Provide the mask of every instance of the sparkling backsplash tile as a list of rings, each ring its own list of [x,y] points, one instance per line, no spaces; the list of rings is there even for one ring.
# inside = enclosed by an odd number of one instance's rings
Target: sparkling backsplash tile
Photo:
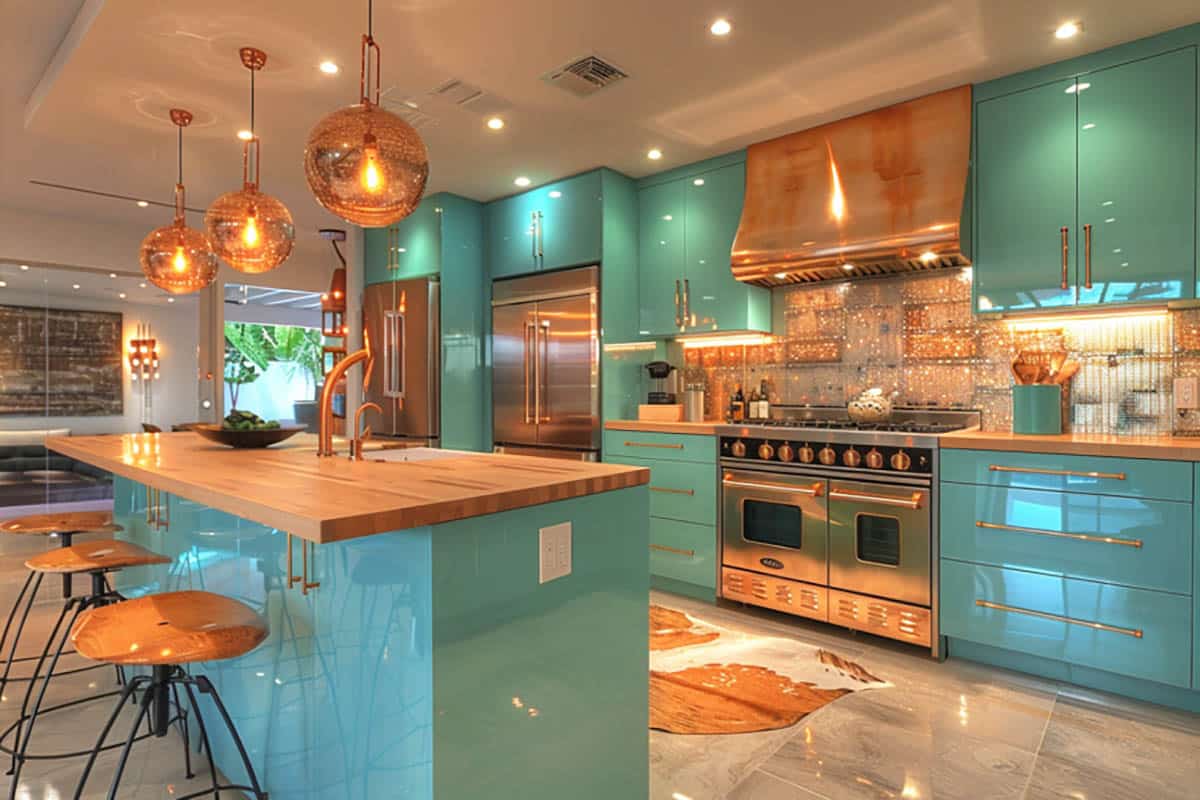
[[[1026,323],[978,319],[972,314],[970,269],[938,274],[775,290],[775,341],[765,345],[686,349],[685,381],[705,384],[707,415],[720,417],[738,384],[748,391],[766,380],[773,403],[842,405],[863,390],[877,385],[894,394],[899,405],[973,408],[982,410],[985,430],[1008,430],[1011,426],[1011,361],[1017,352],[1064,350],[1082,366],[1070,387],[1070,429],[1079,432],[1139,434],[1200,430],[1200,413],[1175,414],[1172,407],[1173,376],[1200,376],[1200,310],[1175,311],[1167,314]]]

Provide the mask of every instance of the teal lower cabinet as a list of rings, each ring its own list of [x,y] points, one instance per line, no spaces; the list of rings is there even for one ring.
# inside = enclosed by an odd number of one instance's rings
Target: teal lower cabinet
[[[605,435],[605,461],[650,468],[650,523],[649,548],[651,581],[655,587],[712,601],[716,594],[719,554],[717,534],[718,479],[715,437],[705,435],[606,430]]]
[[[190,666],[214,681],[245,743],[265,791],[282,800],[337,800],[495,798],[602,800],[648,798],[648,620],[646,615],[648,494],[644,485],[462,520],[313,546],[278,530],[119,478],[115,479],[115,514],[124,529],[119,536],[172,558],[171,564],[120,571],[113,578],[127,597],[170,590],[201,589],[238,598],[268,620],[270,635],[261,646],[241,658]],[[565,522],[572,525],[572,572],[561,579],[538,583],[539,529]],[[222,734],[212,739],[212,758],[231,782],[246,782],[232,741]],[[288,569],[307,573],[311,589],[289,588]],[[200,697],[208,721],[219,719],[206,697]]]
[[[1130,459],[947,449],[942,452],[943,479],[940,485],[940,633],[947,638],[947,654],[1200,712],[1200,555],[1194,496],[1200,485],[1191,463]]]

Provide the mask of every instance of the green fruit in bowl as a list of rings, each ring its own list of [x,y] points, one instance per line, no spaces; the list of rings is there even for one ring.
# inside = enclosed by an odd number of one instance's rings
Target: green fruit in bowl
[[[277,420],[268,421],[253,412],[234,409],[223,419],[223,427],[228,430],[244,431],[261,430],[274,430],[282,427]]]

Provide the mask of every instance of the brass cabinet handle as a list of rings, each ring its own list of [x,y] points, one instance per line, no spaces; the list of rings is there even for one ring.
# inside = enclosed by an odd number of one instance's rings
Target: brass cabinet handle
[[[623,446],[630,447],[656,448],[659,449],[675,449],[680,450],[684,449],[684,445],[680,444],[640,443],[642,442],[637,442],[625,441]]]
[[[831,490],[828,497],[832,500],[844,500],[907,508],[915,510],[920,509],[923,501],[923,493],[915,491],[908,498],[877,495],[840,490]]]
[[[654,486],[650,486],[648,490],[662,493],[673,494],[691,496],[695,496],[695,490],[689,489],[680,489]]]
[[[537,255],[537,233],[538,223],[537,212],[534,210],[531,214],[530,230],[531,244],[531,259],[536,263]]]
[[[676,327],[682,329],[683,327],[683,320],[681,306],[681,282],[677,279],[675,282],[675,292],[674,296],[675,310],[675,323]]]
[[[1084,286],[1087,290],[1092,288],[1092,230],[1093,226],[1089,223],[1084,225],[1085,237],[1085,279]]]
[[[1144,543],[1139,539],[1130,539],[1069,532],[1063,532],[1019,526],[1013,526],[980,521],[976,521],[976,527],[993,530],[1002,530],[1089,542],[1109,544],[1138,548],[1142,548]]]
[[[975,604],[976,606],[995,610],[1026,615],[1049,620],[1071,624],[1098,630],[1121,634],[1135,638],[1143,639],[1143,630],[1120,627],[1092,621],[1081,620],[1059,615],[1018,607],[1005,605],[976,598]]]
[[[294,574],[293,541],[293,534],[287,534],[287,587],[292,588],[295,584],[300,584],[302,595],[307,595],[310,589],[314,589],[320,587],[320,582],[309,582],[310,547],[312,550],[312,558],[315,562],[315,543],[302,541],[302,572],[298,575]]]
[[[1061,238],[1061,257],[1062,263],[1061,286],[1060,288],[1064,290],[1068,289],[1069,240],[1069,227],[1065,226],[1060,228]]]
[[[1126,480],[1127,476],[1124,472],[1117,473],[1095,472],[1015,467],[991,464],[989,470],[995,472],[1021,473],[1058,476],[1081,477],[1118,480]]]
[[[824,483],[819,481],[806,485],[794,485],[763,481],[744,481],[727,478],[722,481],[723,486],[735,488],[757,489],[792,494],[803,494],[815,497],[821,497],[824,491]]]
[[[695,557],[695,551],[676,548],[663,545],[654,544],[650,544],[649,549],[656,550],[691,557]]]
[[[691,311],[690,304],[690,282],[686,277],[683,281],[683,318],[685,327],[689,326],[694,327],[696,323]]]

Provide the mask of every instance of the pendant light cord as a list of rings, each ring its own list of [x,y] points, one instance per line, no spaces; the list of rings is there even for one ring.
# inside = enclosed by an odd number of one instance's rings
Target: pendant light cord
[[[368,37],[373,39],[373,0],[368,0]]]
[[[250,69],[250,129],[252,140],[255,132],[255,69]]]
[[[182,177],[183,173],[182,161],[183,159],[183,149],[182,145],[183,135],[183,128],[181,125],[178,129],[178,147],[177,162],[178,168],[177,183],[182,185],[183,181]]]

